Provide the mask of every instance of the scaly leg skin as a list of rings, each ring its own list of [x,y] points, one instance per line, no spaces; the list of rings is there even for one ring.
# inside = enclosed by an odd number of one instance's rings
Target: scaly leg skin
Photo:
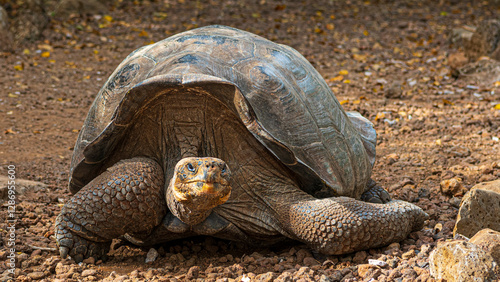
[[[296,237],[321,253],[332,255],[346,254],[356,251],[383,246],[393,242],[400,241],[407,237],[410,232],[422,228],[424,221],[428,216],[421,208],[407,202],[396,200],[383,204],[373,204],[345,197],[313,199],[302,200],[291,205],[288,214],[289,229]]]
[[[86,185],[66,203],[56,220],[55,234],[61,257],[66,258],[69,254],[77,263],[88,257],[101,258],[109,251],[111,240],[127,233],[148,234],[155,226],[159,225],[167,210],[167,206],[164,197],[164,175],[162,169],[155,161],[145,158],[134,158],[118,162]]]

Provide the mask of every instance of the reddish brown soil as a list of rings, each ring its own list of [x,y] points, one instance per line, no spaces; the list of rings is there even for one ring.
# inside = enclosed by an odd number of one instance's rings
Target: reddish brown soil
[[[0,175],[7,176],[7,165],[15,164],[17,177],[47,183],[49,188],[31,191],[20,197],[17,206],[17,273],[20,281],[60,279],[66,281],[113,279],[122,280],[186,280],[197,279],[231,281],[257,277],[259,281],[302,279],[318,281],[353,281],[374,279],[382,281],[429,281],[427,257],[438,240],[450,238],[461,197],[473,184],[500,178],[500,111],[493,108],[500,102],[500,87],[476,77],[451,78],[446,56],[456,47],[450,46],[448,30],[465,24],[473,25],[500,12],[494,1],[403,1],[247,1],[178,1],[118,1],[105,16],[76,16],[64,21],[53,19],[42,40],[20,47],[13,53],[0,53]],[[320,71],[346,109],[359,111],[373,122],[378,134],[377,162],[373,174],[374,179],[387,188],[394,198],[410,201],[422,207],[430,216],[423,230],[412,234],[399,245],[342,256],[324,256],[311,253],[302,243],[292,243],[264,249],[208,238],[196,238],[155,247],[161,255],[151,266],[144,262],[148,249],[123,246],[112,252],[109,262],[89,262],[78,265],[58,257],[53,233],[55,219],[63,204],[70,196],[67,187],[69,164],[75,140],[96,93],[117,65],[134,49],[182,31],[210,24],[224,24],[249,31],[296,48]],[[6,229],[7,203],[2,202],[1,221],[0,273],[7,269]],[[455,195],[445,195],[440,190],[440,181],[459,177],[465,189],[456,191]],[[379,269],[370,269],[364,266],[369,258],[387,261],[389,266]],[[32,246],[50,248],[36,251]]]

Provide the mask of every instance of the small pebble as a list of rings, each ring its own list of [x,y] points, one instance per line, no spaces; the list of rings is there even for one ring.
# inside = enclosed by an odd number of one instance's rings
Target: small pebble
[[[158,253],[155,248],[151,248],[148,252],[145,261],[145,263],[150,264],[154,262],[157,258],[159,254]]]
[[[374,265],[382,267],[386,267],[388,264],[386,262],[379,260],[369,259],[368,262],[370,265]]]
[[[90,275],[95,276],[97,272],[95,271],[97,270],[91,269],[88,269],[84,270],[81,274],[82,277],[90,276],[92,276]]]

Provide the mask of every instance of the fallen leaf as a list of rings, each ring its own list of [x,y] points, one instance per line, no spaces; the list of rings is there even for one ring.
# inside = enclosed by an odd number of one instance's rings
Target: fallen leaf
[[[351,83],[351,81],[347,79],[342,82],[348,84]]]
[[[43,49],[47,51],[52,51],[53,49],[53,47],[47,44],[40,44],[36,46],[40,49]]]
[[[375,118],[375,121],[379,121],[377,120],[381,119],[385,118],[385,114],[384,112],[381,112],[377,113],[377,114]]]
[[[144,30],[142,30],[139,34],[140,37],[147,37],[148,36],[148,32],[147,32]]]
[[[47,52],[43,52],[41,55],[41,57],[46,58],[50,57],[50,52],[46,51]]]
[[[22,71],[24,68],[24,63],[20,63],[22,64],[14,65],[14,69],[18,71]]]
[[[342,81],[344,78],[344,76],[340,75],[338,76],[337,76],[328,80],[331,82],[336,81]]]
[[[20,96],[18,94],[8,93],[8,97],[12,98],[16,98]]]
[[[16,134],[16,132],[11,129],[8,129],[3,132],[6,134]]]
[[[494,109],[499,110],[500,110],[500,102],[498,105],[497,103],[494,107]]]
[[[103,17],[105,21],[110,22],[114,21],[113,20],[113,17],[109,15],[106,15]]]
[[[340,101],[340,104],[343,105],[350,102],[349,101],[348,99],[346,100],[344,100]]]
[[[495,87],[500,87],[500,81],[496,81],[494,84]]]
[[[333,30],[334,28],[334,24],[327,24],[326,27],[328,30]]]
[[[443,102],[446,106],[446,104],[450,105],[454,105],[454,103],[446,99],[442,99]]]
[[[344,75],[348,75],[349,72],[346,70],[341,70],[339,73],[339,75],[346,76]]]
[[[24,49],[23,52],[23,54],[27,55],[31,54],[30,53],[29,49]]]

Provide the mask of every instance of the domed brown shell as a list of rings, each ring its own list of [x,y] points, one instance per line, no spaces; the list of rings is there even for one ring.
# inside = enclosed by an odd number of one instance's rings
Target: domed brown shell
[[[181,33],[154,44],[142,47],[130,54],[117,68],[99,92],[90,110],[77,140],[71,165],[70,189],[73,194],[104,170],[104,161],[111,154],[121,154],[112,149],[118,144],[140,109],[158,92],[165,88],[178,86],[189,87],[199,86],[226,89],[222,98],[237,114],[250,132],[284,164],[296,173],[305,190],[311,194],[327,186],[332,188],[335,194],[359,198],[370,178],[375,156],[375,132],[371,124],[358,114],[345,112],[322,77],[304,57],[291,47],[275,43],[253,34],[233,28],[222,26],[209,26]]]

